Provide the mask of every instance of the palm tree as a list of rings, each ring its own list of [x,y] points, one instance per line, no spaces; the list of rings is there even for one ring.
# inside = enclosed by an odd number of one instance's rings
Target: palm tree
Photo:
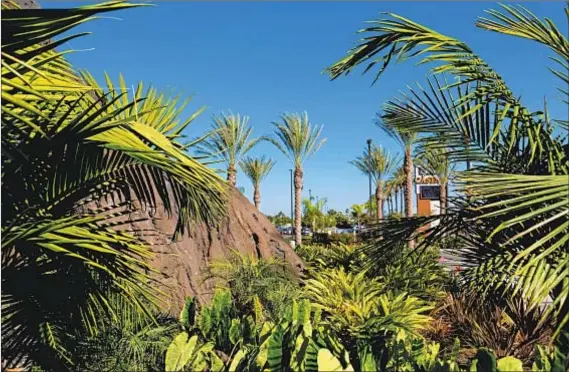
[[[356,223],[359,227],[360,223],[360,219],[362,215],[363,216],[365,212],[365,207],[361,204],[355,204],[351,206],[352,214],[352,216],[356,218]]]
[[[68,370],[73,358],[70,352],[71,334],[84,330],[97,332],[97,321],[113,314],[108,298],[114,295],[136,309],[138,313],[150,317],[148,304],[159,300],[149,264],[152,253],[143,242],[117,224],[116,218],[134,212],[133,199],[153,209],[161,201],[167,212],[178,216],[177,234],[184,233],[190,221],[216,222],[224,212],[227,191],[223,181],[211,170],[185,153],[181,133],[196,115],[179,121],[181,109],[174,100],[152,89],[146,90],[141,83],[130,98],[122,75],[119,80],[121,90],[113,89],[110,77],[104,90],[86,71],[79,77],[62,52],[42,45],[54,39],[53,45],[61,45],[54,38],[72,27],[92,19],[97,13],[134,7],[126,2],[114,2],[56,11],[35,9],[31,18],[19,9],[8,9],[2,1],[4,29],[2,37],[2,114],[2,315],[3,359],[15,364],[22,360],[34,363],[45,370]],[[107,199],[107,206],[97,208],[96,202]],[[63,41],[81,35],[67,35]]]
[[[569,239],[569,148],[564,137],[553,135],[554,125],[569,129],[569,120],[550,120],[546,106],[544,111],[527,108],[518,95],[511,91],[499,74],[466,44],[395,14],[374,21],[373,26],[361,31],[368,34],[347,56],[326,70],[333,79],[349,72],[358,65],[368,62],[367,72],[380,61],[376,81],[392,61],[401,61],[420,56],[420,63],[435,63],[427,90],[420,86],[384,104],[381,120],[399,131],[423,133],[422,143],[445,148],[451,162],[474,161],[478,165],[457,173],[459,195],[456,208],[441,216],[428,218],[407,218],[382,227],[385,234],[368,253],[370,257],[378,256],[397,240],[420,234],[426,236],[421,245],[432,244],[452,234],[462,246],[460,259],[470,268],[462,274],[473,289],[484,287],[501,296],[506,288],[512,297],[522,294],[533,309],[550,295],[554,302],[543,315],[556,314],[556,333],[565,327],[569,320],[569,280],[550,280],[550,278],[569,277],[569,254],[565,248]],[[522,7],[501,5],[505,12],[489,10],[489,18],[480,18],[475,24],[482,29],[531,40],[547,47],[557,55],[551,58],[559,65],[550,69],[563,85],[562,92],[565,105],[569,100],[568,50],[569,40],[549,19],[542,20]],[[418,232],[417,227],[439,220],[439,224]],[[440,78],[443,72],[454,78],[451,84]],[[565,13],[569,15],[569,5],[565,5]]]
[[[391,155],[381,147],[372,146],[369,151],[365,149],[363,156],[357,157],[356,160],[349,162],[364,174],[372,177],[376,184],[375,201],[376,207],[377,219],[380,220],[383,218],[383,203],[384,197],[383,193],[384,185],[383,186],[384,178],[392,169],[395,162]]]
[[[388,120],[383,120],[381,116],[378,115],[378,120],[376,120],[376,125],[380,127],[385,133],[396,140],[403,146],[404,152],[404,162],[403,167],[405,175],[405,217],[413,217],[412,197],[413,193],[413,162],[412,151],[413,145],[417,138],[417,133],[409,130],[402,129],[393,125]]]
[[[252,127],[248,124],[249,118],[247,115],[242,117],[238,114],[223,114],[220,116],[214,116],[211,130],[205,140],[196,146],[196,154],[221,162],[226,164],[227,179],[232,186],[236,186],[237,176],[237,171],[236,167],[242,159],[262,138],[252,138]]]
[[[394,210],[394,205],[393,200],[397,198],[396,197],[395,193],[396,187],[394,183],[393,184],[392,179],[391,179],[384,183],[384,195],[388,202],[388,214],[392,214]]]
[[[397,211],[400,211],[403,215],[404,209],[404,190],[406,183],[407,178],[404,167],[399,166],[392,176],[392,180],[396,188],[396,199],[400,196],[400,201],[399,205],[401,209]]]
[[[454,164],[451,164],[446,150],[439,148],[432,148],[421,152],[420,156],[416,156],[417,162],[419,166],[430,174],[438,178],[440,186],[440,205],[441,213],[445,213],[448,201],[447,197],[448,195],[448,185],[453,175],[454,169]]]
[[[268,174],[272,169],[276,161],[270,159],[266,159],[263,155],[263,157],[254,159],[250,157],[248,157],[241,161],[240,164],[241,168],[246,175],[251,181],[253,185],[254,189],[254,203],[257,209],[260,210],[261,195],[260,192],[260,183]]]
[[[303,173],[302,166],[304,162],[319,149],[326,142],[326,138],[320,139],[323,126],[314,126],[310,123],[307,112],[300,114],[285,114],[281,116],[282,123],[274,122],[276,138],[267,139],[272,143],[292,161],[294,165],[295,213],[294,227],[295,231],[295,240],[297,244],[301,244],[301,192],[303,185]]]
[[[318,199],[314,204],[310,198],[306,198],[302,200],[303,207],[303,217],[310,222],[313,231],[315,232],[331,225],[336,222],[333,216],[327,215],[324,214],[324,208],[327,202],[327,198],[322,198]]]

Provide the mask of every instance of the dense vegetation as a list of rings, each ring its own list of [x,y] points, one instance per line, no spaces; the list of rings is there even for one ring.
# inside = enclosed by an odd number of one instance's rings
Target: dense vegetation
[[[530,111],[492,68],[465,44],[395,14],[373,22],[361,44],[326,70],[333,80],[362,64],[382,65],[376,79],[395,61],[422,56],[422,63],[434,63],[427,89],[420,87],[383,105],[376,124],[402,144],[402,163],[375,146],[353,163],[375,181],[376,196],[344,213],[323,210],[325,199],[301,203],[304,162],[324,144],[321,127],[313,125],[306,114],[285,114],[274,125],[274,137],[252,138],[248,118],[232,114],[215,117],[211,132],[186,143],[182,132],[204,109],[182,120],[183,103],[141,83],[130,94],[121,76],[117,88],[108,76],[103,87],[87,72],[74,69],[58,48],[79,35],[62,33],[105,12],[139,6],[120,1],[60,10],[23,10],[3,1],[2,84],[2,358],[11,366],[22,365],[45,371],[145,370],[312,371],[320,370],[387,371],[565,371],[569,366],[569,251],[569,144],[559,130],[569,126],[566,120],[552,120],[546,110]],[[236,186],[238,165],[252,181],[260,205],[260,182],[274,166],[272,159],[244,157],[261,140],[269,140],[294,163],[296,252],[307,264],[302,279],[279,259],[259,259],[237,254],[208,266],[202,275],[216,282],[215,294],[207,305],[189,297],[178,318],[162,314],[162,296],[156,289],[148,246],[116,224],[116,218],[131,213],[141,202],[151,208],[159,203],[178,218],[176,237],[198,222],[214,229],[225,212],[228,185]],[[476,23],[480,28],[537,41],[555,52],[553,74],[561,80],[565,103],[569,105],[569,40],[551,21],[539,19],[521,7],[504,6]],[[441,193],[441,216],[413,217],[411,205],[412,165],[417,161],[444,186],[453,181],[458,194]],[[361,243],[328,241],[326,245],[300,244],[302,219],[316,230],[344,223],[375,223],[356,238]],[[207,166],[213,162],[225,162],[227,183]],[[440,260],[452,251],[451,266]],[[462,162],[467,170],[455,169]]]

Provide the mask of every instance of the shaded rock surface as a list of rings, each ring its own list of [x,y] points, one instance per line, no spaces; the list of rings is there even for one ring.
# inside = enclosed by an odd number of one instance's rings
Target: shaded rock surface
[[[186,296],[196,296],[201,302],[207,302],[213,293],[213,280],[204,281],[203,271],[211,261],[227,258],[233,248],[242,254],[252,255],[259,258],[278,257],[290,263],[297,273],[301,272],[303,264],[294,251],[272,224],[247,198],[236,189],[232,187],[228,204],[227,215],[218,228],[212,228],[200,223],[191,227],[189,231],[176,241],[172,240],[177,220],[177,215],[169,215],[161,204],[154,208],[147,208],[136,200],[132,201],[134,212],[115,218],[116,228],[128,231],[139,237],[149,245],[155,256],[151,266],[159,272],[160,289],[166,294],[166,311],[177,316],[184,303]],[[87,204],[87,209],[108,208],[116,203],[109,196],[107,199]],[[110,208],[115,212],[123,208]]]

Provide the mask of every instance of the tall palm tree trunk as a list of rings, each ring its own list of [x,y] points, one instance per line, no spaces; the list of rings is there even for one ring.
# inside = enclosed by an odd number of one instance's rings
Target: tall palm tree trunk
[[[413,182],[412,175],[413,167],[411,151],[411,146],[409,143],[405,148],[405,163],[404,165],[406,178],[405,189],[405,216],[408,218],[412,217],[412,202]],[[415,245],[414,240],[409,240],[409,248],[413,249]]]
[[[294,221],[295,231],[295,239],[296,245],[300,245],[302,240],[301,227],[301,199],[302,181],[303,173],[301,168],[298,166],[295,167],[294,176],[295,200],[295,217]]]
[[[236,169],[235,164],[229,164],[228,168],[227,169],[227,179],[230,184],[235,187],[236,185]]]
[[[448,187],[448,183],[445,182],[440,184],[440,212],[441,214],[445,214],[447,209],[447,197]]]
[[[259,211],[260,209],[261,197],[259,189],[259,185],[255,185],[254,188],[254,202],[255,206]]]
[[[448,196],[449,192],[449,181],[445,182],[445,210],[448,210],[449,206],[449,200]]]
[[[383,197],[382,192],[383,194],[382,186],[383,188],[382,181],[378,181],[376,187],[376,191],[375,195],[376,199],[376,217],[378,221],[382,219],[383,219]]]
[[[400,189],[400,212],[403,216],[404,212],[404,191],[402,186]]]
[[[399,193],[398,188],[397,186],[394,190],[394,202],[395,212],[398,212],[398,197]]]
[[[405,217],[412,217],[412,201],[413,183],[412,174],[413,168],[413,164],[411,152],[411,146],[407,145],[405,149],[405,164],[404,166],[406,178],[405,189]]]

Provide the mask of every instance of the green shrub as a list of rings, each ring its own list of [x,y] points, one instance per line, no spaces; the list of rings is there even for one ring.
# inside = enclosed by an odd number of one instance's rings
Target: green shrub
[[[206,270],[206,278],[218,279],[218,287],[230,289],[237,313],[242,315],[249,314],[254,310],[254,300],[256,296],[261,303],[266,316],[270,319],[279,319],[288,304],[299,295],[299,284],[293,270],[287,262],[276,258],[262,258],[258,259],[254,257],[240,254],[235,251],[226,259],[213,262]]]
[[[420,254],[407,250],[393,263],[382,268],[377,274],[387,291],[392,291],[396,293],[404,292],[416,297],[429,301],[433,301],[441,299],[445,297],[445,289],[450,285],[450,276],[448,272],[439,261],[440,255],[437,249],[428,249]]]
[[[358,241],[357,235],[355,236],[352,234],[331,234],[328,239],[329,243],[333,245],[336,244],[356,244]]]

